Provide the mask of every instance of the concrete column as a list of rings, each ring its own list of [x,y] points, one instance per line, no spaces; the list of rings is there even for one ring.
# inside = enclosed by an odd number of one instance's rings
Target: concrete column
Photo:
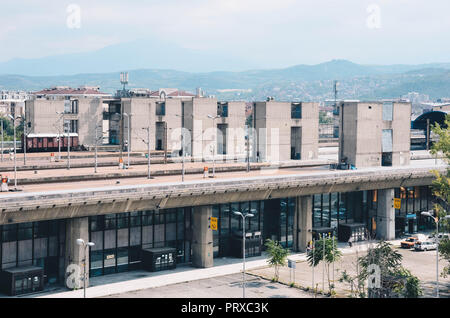
[[[308,244],[312,239],[312,195],[306,196],[296,197],[296,205],[294,219],[294,247],[295,251],[301,252],[305,252]]]
[[[192,262],[193,266],[202,268],[213,267],[213,236],[212,231],[210,227],[210,219],[212,216],[212,206],[197,206],[193,208],[192,237]]]
[[[378,199],[377,224],[376,231],[377,239],[391,240],[395,238],[395,221],[394,196],[394,189],[383,189],[378,191],[377,195]]]
[[[71,289],[83,287],[84,263],[85,252],[83,247],[77,244],[76,240],[80,238],[84,240],[86,243],[89,242],[89,221],[87,216],[82,218],[66,219],[66,229],[65,262],[65,286]],[[86,258],[86,274],[87,278],[86,283],[86,287],[89,286],[89,252],[87,249]]]

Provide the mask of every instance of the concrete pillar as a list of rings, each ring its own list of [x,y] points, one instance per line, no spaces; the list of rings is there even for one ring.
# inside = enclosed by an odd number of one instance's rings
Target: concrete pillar
[[[383,189],[378,191],[377,195],[378,199],[377,223],[376,230],[377,239],[391,240],[395,238],[395,220],[394,197],[394,189]]]
[[[77,244],[76,240],[80,238],[84,240],[86,243],[89,242],[89,221],[87,216],[82,218],[75,218],[66,220],[65,266],[65,286],[71,289],[78,288],[83,288],[84,262],[85,252],[83,247]],[[89,286],[89,252],[87,249],[86,258],[86,274],[87,278],[86,283],[86,287]]]
[[[296,205],[294,219],[294,247],[295,251],[301,252],[305,252],[308,244],[312,239],[312,195],[306,196],[296,197]]]
[[[197,206],[193,208],[192,237],[192,262],[193,266],[202,268],[213,267],[213,236],[212,231],[210,227],[210,219],[212,216],[212,206]]]

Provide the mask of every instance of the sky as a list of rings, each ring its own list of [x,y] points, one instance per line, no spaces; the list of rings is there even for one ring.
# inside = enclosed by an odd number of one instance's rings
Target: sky
[[[292,0],[130,0],[126,1],[106,0],[2,0],[0,4],[0,63],[17,58],[31,59],[54,55],[94,51],[112,45],[138,40],[150,41],[159,39],[177,47],[206,51],[220,51],[262,68],[275,68],[301,64],[316,64],[335,59],[344,59],[363,64],[412,64],[450,62],[450,1],[446,0]]]

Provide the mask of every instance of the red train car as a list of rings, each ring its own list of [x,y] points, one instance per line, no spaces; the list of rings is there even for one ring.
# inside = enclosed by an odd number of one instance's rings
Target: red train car
[[[22,136],[22,145],[26,144],[26,152],[41,152],[58,151],[58,134],[29,134],[26,138],[26,142],[24,144],[24,139]],[[70,149],[74,150],[78,149],[79,144],[78,139],[78,133],[69,133],[70,141]],[[67,150],[68,144],[68,137],[66,133],[65,135],[61,135],[61,150]]]

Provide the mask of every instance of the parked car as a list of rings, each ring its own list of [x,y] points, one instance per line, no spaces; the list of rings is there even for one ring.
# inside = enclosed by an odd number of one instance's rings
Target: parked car
[[[419,241],[417,237],[408,237],[408,238],[400,243],[400,246],[403,248],[413,248],[415,244],[415,243]]]
[[[439,233],[438,236],[437,235],[439,241],[443,240],[448,239],[450,238],[449,234],[445,233]],[[436,242],[436,234],[432,234],[434,235],[431,235],[429,240],[435,242]]]
[[[417,242],[414,247],[416,251],[423,251],[434,250],[437,248],[437,244],[435,242],[429,241],[426,241],[422,242]]]

